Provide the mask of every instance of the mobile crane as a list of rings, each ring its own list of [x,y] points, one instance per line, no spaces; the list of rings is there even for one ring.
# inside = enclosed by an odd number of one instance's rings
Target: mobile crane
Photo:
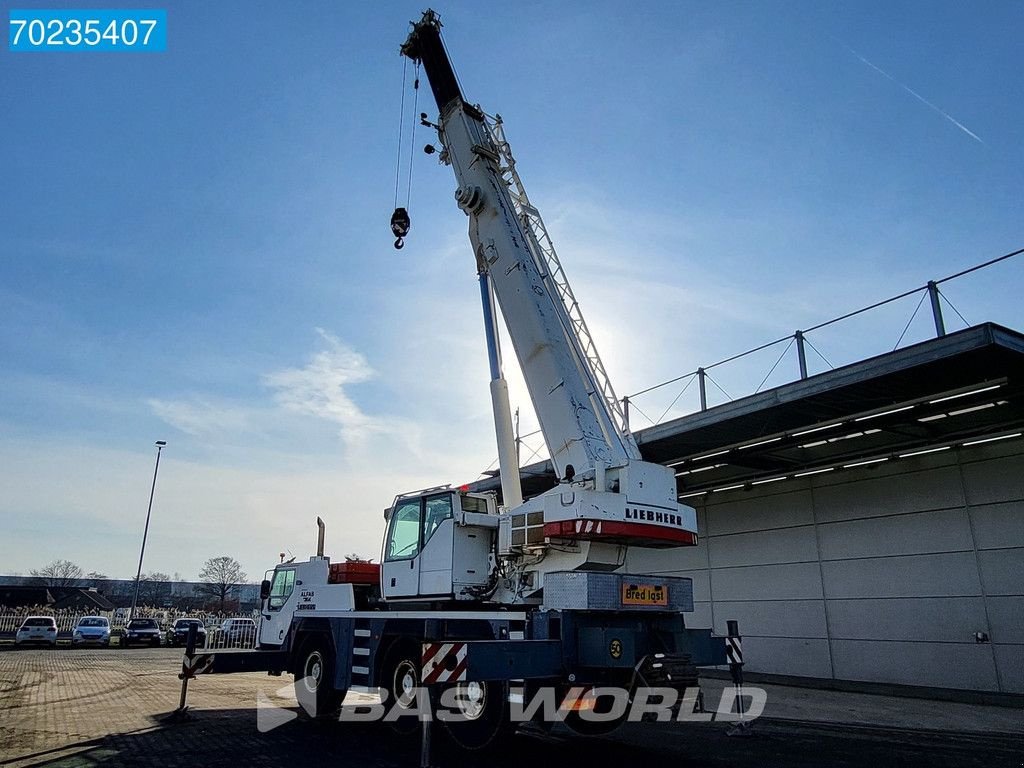
[[[725,642],[707,630],[686,628],[683,613],[693,609],[690,579],[623,573],[628,547],[677,547],[697,544],[695,510],[679,503],[672,469],[643,461],[539,213],[526,195],[500,121],[465,101],[441,38],[439,16],[428,9],[411,30],[399,52],[423,67],[439,110],[438,122],[420,121],[438,131],[440,161],[453,169],[458,184],[454,199],[467,218],[479,278],[491,379],[492,406],[499,452],[501,496],[445,486],[399,495],[386,511],[380,566],[355,563],[332,564],[324,555],[322,522],[316,555],[307,562],[279,564],[262,586],[262,615],[256,652],[216,652],[195,667],[211,672],[261,670],[294,673],[299,700],[312,701],[320,714],[336,710],[347,690],[381,689],[388,700],[412,709],[414,691],[421,686],[456,688],[460,717],[445,724],[457,742],[471,749],[487,743],[506,724],[508,707],[542,684],[564,693],[571,687],[665,685],[681,688],[696,685],[696,665],[725,664]],[[523,500],[497,332],[499,307],[560,482],[544,494]],[[565,721],[579,732],[593,731],[575,707]]]

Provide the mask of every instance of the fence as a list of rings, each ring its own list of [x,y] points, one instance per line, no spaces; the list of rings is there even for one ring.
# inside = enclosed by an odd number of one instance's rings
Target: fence
[[[927,298],[931,314],[935,337],[941,337],[947,334],[947,318],[943,311],[943,305],[952,310],[965,327],[971,325],[941,290],[940,286],[1007,260],[1024,253],[1023,248],[936,280],[932,280],[923,285],[774,340],[647,388],[623,398],[623,404],[628,424],[632,414],[640,414],[651,426],[661,423],[671,414],[676,417],[677,404],[696,381],[697,410],[704,411],[709,407],[709,391],[730,401],[734,399],[712,375],[712,371],[765,351],[785,345],[754,391],[759,393],[792,349],[796,350],[796,373],[802,380],[809,376],[808,349],[831,369],[836,367],[808,337],[808,335],[915,296],[919,297],[915,307],[892,348],[880,351],[894,351],[899,348]],[[650,395],[673,385],[679,385],[679,391],[657,418],[652,418],[636,404],[636,399]],[[716,389],[709,390],[708,382]],[[633,429],[642,425],[633,424]]]
[[[791,371],[802,380],[811,375],[809,353],[830,369],[837,367],[809,336],[875,312],[888,308],[896,313],[900,301],[908,301],[909,317],[904,325],[901,318],[895,321],[903,326],[898,335],[893,329],[894,346],[888,345],[874,353],[894,351],[908,338],[908,332],[927,300],[935,337],[946,336],[948,316],[943,312],[946,305],[966,328],[970,324],[940,287],[1024,253],[1024,249],[1019,249],[866,306],[739,353],[646,388],[622,398],[626,424],[634,430],[656,425],[692,412],[707,410],[712,400],[731,401],[734,397],[711,372],[746,363],[746,367],[739,371],[741,384],[761,379],[751,395],[758,392],[784,369],[779,367],[795,347],[796,364]],[[518,410],[516,414],[517,450],[520,468],[547,459],[548,452],[540,429],[518,435]],[[781,349],[781,353],[763,360],[767,371],[762,377],[759,354]],[[498,464],[496,459],[486,468],[485,473]],[[911,312],[909,306],[915,296],[917,300]],[[683,400],[688,391],[692,400]],[[653,418],[647,411],[660,415]],[[783,377],[783,383],[794,379]],[[668,390],[675,384],[679,389]]]
[[[179,618],[198,618],[203,621],[206,637],[206,648],[253,648],[257,640],[258,622],[251,616],[210,617],[196,616],[139,615],[140,618],[156,618],[164,635],[164,641],[168,643],[167,634]],[[42,610],[30,613],[0,614],[0,638],[13,639],[16,632],[28,615],[44,615],[53,617],[58,629],[58,636],[70,636],[80,619],[86,616],[105,616],[110,623],[112,638],[122,634],[127,623],[127,615],[121,612],[98,612],[64,613]]]
[[[237,648],[250,649],[255,647],[257,640],[258,625],[252,618],[244,617],[233,617],[225,620],[218,627],[207,627],[205,647],[209,649],[220,649]]]
[[[27,615],[20,615],[8,614],[6,615],[0,615],[0,635],[9,634],[13,634],[19,628]],[[32,615],[52,615],[58,627],[58,632],[71,632],[81,616],[60,615],[41,613]],[[87,615],[104,615],[102,614],[82,614],[82,616]]]

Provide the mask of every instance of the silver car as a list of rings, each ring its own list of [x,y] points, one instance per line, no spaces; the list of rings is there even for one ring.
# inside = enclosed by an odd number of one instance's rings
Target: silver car
[[[57,627],[53,616],[28,616],[16,632],[15,644],[20,645],[28,643],[38,643],[57,646]]]
[[[72,641],[73,646],[92,644],[108,647],[110,643],[110,626],[107,618],[100,616],[87,616],[80,618],[73,632]]]

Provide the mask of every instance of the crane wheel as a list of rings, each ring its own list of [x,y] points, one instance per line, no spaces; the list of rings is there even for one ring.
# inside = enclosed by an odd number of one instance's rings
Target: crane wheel
[[[314,635],[305,640],[300,647],[294,685],[296,697],[303,711],[313,720],[330,720],[337,714],[345,694],[333,688],[335,665],[334,651],[326,638]]]
[[[508,699],[509,689],[507,682],[501,681],[482,682],[459,682],[442,692],[442,705],[448,710],[444,717],[444,726],[449,736],[457,745],[466,750],[481,750],[500,741],[502,737],[512,733],[514,729],[509,717]],[[454,707],[447,703],[454,697]]]
[[[629,706],[618,718],[595,720],[584,716],[577,710],[565,712],[564,725],[575,734],[582,736],[604,736],[613,732],[628,718]],[[607,702],[599,699],[595,711],[602,714],[607,712]],[[631,705],[634,692],[630,686],[629,700]],[[561,689],[560,698],[564,697],[569,689]]]
[[[385,706],[389,709],[393,708],[399,712],[409,712],[389,721],[390,728],[399,735],[406,736],[418,731],[420,725],[416,698],[420,689],[421,649],[419,644],[411,640],[399,638],[395,640],[388,652],[383,663],[381,680],[386,688],[388,696]]]
[[[625,721],[625,717],[609,721],[596,722],[584,719],[577,713],[572,712],[566,715],[564,722],[565,726],[574,733],[581,736],[602,736],[611,734]]]

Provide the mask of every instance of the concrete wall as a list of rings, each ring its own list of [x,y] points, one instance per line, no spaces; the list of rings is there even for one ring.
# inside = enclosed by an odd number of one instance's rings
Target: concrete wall
[[[693,548],[629,553],[631,569],[692,577],[697,605],[687,624],[725,633],[727,619],[739,620],[748,670],[768,673],[947,688],[1024,693],[1024,439],[1013,439],[770,484],[747,491],[712,493],[697,505],[700,545]],[[975,632],[988,632],[991,643],[976,643]]]

